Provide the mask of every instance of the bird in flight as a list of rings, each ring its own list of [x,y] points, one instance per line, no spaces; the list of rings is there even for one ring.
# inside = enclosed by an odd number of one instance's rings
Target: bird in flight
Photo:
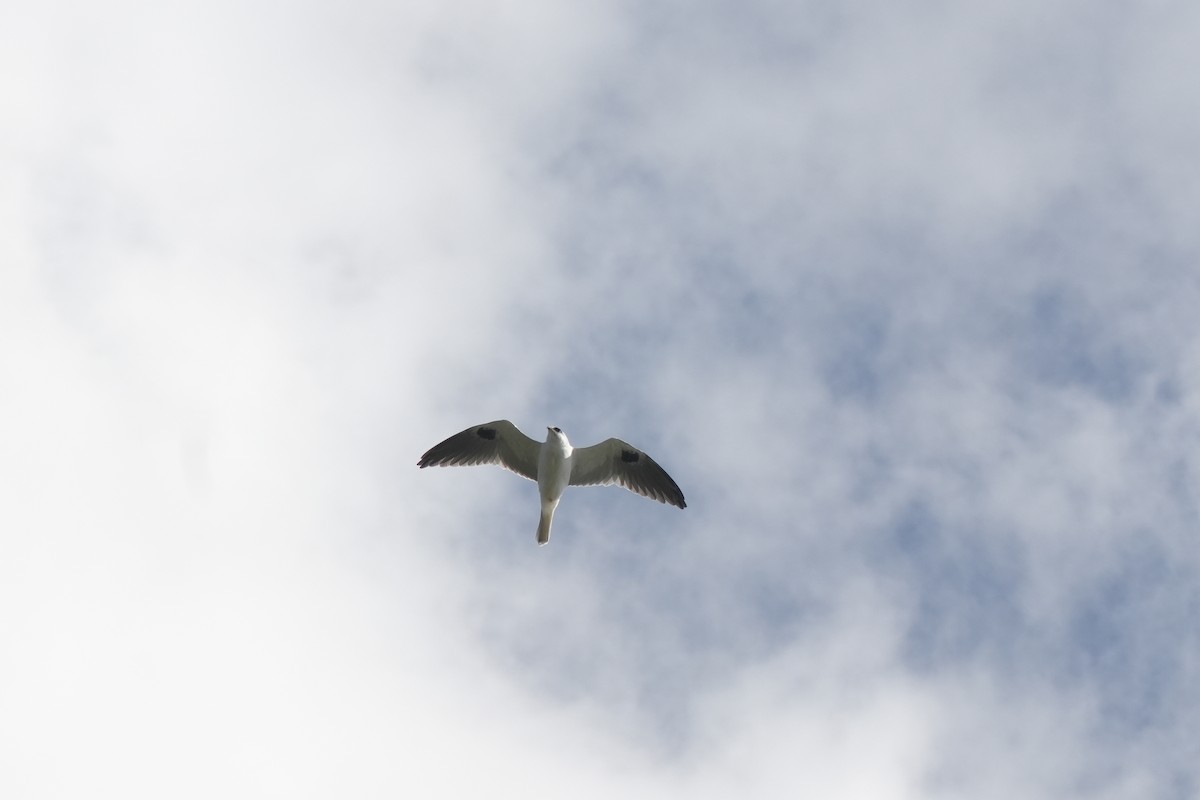
[[[418,461],[418,467],[496,464],[538,484],[542,512],[537,530],[537,543],[545,545],[549,539],[554,512],[567,486],[618,484],[640,495],[683,509],[686,505],[683,494],[672,478],[647,454],[619,439],[611,438],[590,447],[573,448],[560,428],[548,426],[546,442],[540,443],[527,436],[506,419],[470,427],[431,448]]]

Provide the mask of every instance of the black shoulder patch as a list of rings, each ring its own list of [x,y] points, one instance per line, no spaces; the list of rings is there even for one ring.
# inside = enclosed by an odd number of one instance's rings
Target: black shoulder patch
[[[638,461],[640,457],[639,453],[631,450],[623,449],[621,455],[622,461],[626,463],[634,463]]]
[[[479,437],[488,440],[494,440],[496,436],[496,431],[494,428],[484,427],[480,427],[476,432]]]

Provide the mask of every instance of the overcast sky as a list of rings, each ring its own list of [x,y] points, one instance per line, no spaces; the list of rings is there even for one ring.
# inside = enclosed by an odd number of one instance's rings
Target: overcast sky
[[[608,2],[76,3],[8,3],[0,13],[0,797],[1041,798],[1192,798],[1200,794],[1200,110],[1200,5],[1181,2]],[[536,547],[537,487],[497,468],[417,470],[422,451],[467,426],[506,417],[536,438],[556,424],[579,446],[617,435],[654,455],[687,494],[684,512],[611,487],[567,492],[548,547]]]

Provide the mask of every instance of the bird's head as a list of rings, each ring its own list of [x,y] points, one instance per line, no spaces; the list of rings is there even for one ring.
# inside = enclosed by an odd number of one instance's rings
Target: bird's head
[[[561,429],[556,426],[553,427],[547,426],[548,434],[547,442],[556,439],[561,440],[564,444],[567,443],[567,438]]]

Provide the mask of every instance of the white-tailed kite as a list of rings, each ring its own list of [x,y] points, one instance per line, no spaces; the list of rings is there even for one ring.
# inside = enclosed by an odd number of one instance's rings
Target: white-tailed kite
[[[559,427],[548,427],[546,441],[540,444],[523,433],[506,419],[468,428],[429,449],[418,462],[419,467],[497,464],[523,477],[537,482],[541,503],[541,516],[537,531],[537,543],[546,544],[549,540],[553,515],[563,493],[569,485],[599,485],[618,484],[638,494],[683,509],[686,505],[683,494],[672,478],[647,454],[615,437],[589,447],[573,448]]]

